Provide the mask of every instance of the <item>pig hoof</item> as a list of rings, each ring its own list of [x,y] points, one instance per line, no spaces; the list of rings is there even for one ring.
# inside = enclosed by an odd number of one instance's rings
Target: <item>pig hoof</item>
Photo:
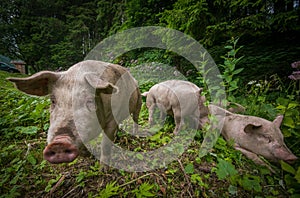
[[[44,155],[44,159],[45,159],[51,163],[56,164],[60,163],[71,162],[77,157],[79,153],[77,148],[73,145],[69,143],[63,142],[53,142],[46,147],[43,153]]]

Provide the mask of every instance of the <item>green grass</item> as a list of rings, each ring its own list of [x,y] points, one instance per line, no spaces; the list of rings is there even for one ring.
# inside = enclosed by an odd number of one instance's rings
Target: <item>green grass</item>
[[[6,80],[6,78],[11,77],[24,77],[28,75],[17,73],[10,73],[3,71],[0,70],[0,87],[3,88],[12,88],[14,87],[12,83],[10,81]]]
[[[0,197],[256,197],[285,197],[299,195],[299,163],[292,166],[284,164],[271,164],[277,173],[273,174],[266,168],[255,165],[252,161],[247,159],[239,152],[233,149],[231,143],[227,143],[223,138],[219,137],[217,143],[206,156],[199,158],[199,153],[204,131],[197,131],[195,139],[186,151],[176,160],[162,168],[151,171],[134,173],[112,168],[106,168],[93,157],[80,157],[70,164],[51,165],[43,159],[42,153],[46,143],[46,135],[49,125],[49,101],[47,97],[31,97],[19,92],[5,78],[12,76],[23,76],[18,74],[10,74],[0,71],[0,100],[1,104],[0,119]],[[169,119],[161,131],[149,138],[139,138],[119,132],[116,142],[120,147],[135,151],[143,152],[163,146],[173,138],[173,119]],[[147,125],[147,110],[144,104],[139,118],[143,126]],[[145,84],[143,90],[148,88]],[[161,163],[158,159],[155,163]],[[272,106],[268,108],[276,108]]]

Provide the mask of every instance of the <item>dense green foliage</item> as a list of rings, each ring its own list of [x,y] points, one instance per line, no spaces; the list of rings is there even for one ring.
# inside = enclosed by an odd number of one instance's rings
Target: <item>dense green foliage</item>
[[[0,10],[0,35],[1,39],[0,54],[16,59],[23,59],[30,67],[31,72],[47,69],[67,68],[84,58],[89,51],[98,43],[108,36],[125,29],[150,25],[158,25],[179,30],[193,37],[206,47],[218,63],[223,63],[219,56],[223,54],[223,48],[224,42],[232,37],[239,37],[244,50],[248,56],[238,66],[246,69],[240,74],[248,79],[262,78],[275,73],[282,75],[290,73],[289,64],[297,60],[300,52],[299,35],[300,30],[299,5],[294,0],[273,0],[263,1],[235,0],[229,1],[213,0],[176,0],[166,1],[150,0],[146,1],[134,0],[123,1],[117,0],[110,1],[96,0],[70,2],[66,0],[52,1],[30,0],[26,1],[20,0],[2,0]],[[171,56],[171,64],[184,67],[184,64]],[[137,55],[133,52],[133,57]],[[158,59],[162,56],[158,54]]]

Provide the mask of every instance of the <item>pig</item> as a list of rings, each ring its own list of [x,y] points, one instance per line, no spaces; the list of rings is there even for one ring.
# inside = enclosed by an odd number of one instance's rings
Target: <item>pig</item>
[[[224,103],[226,104],[225,106],[227,110],[228,111],[232,113],[240,113],[245,112],[245,107],[244,107],[240,104],[233,102],[228,102]],[[202,129],[205,124],[209,124],[210,122],[210,120],[208,116],[208,110],[207,106],[202,105],[202,111],[205,111],[205,113],[202,113],[200,116],[199,124],[198,129]],[[205,96],[202,96],[202,101],[206,101]],[[218,106],[221,106],[223,104],[218,104]],[[221,124],[223,123],[218,123]],[[211,104],[212,106],[212,103]],[[225,112],[224,113],[225,115]]]
[[[9,81],[14,82],[18,89],[28,94],[32,95],[41,96],[50,95],[51,104],[50,111],[50,125],[47,136],[47,145],[43,152],[44,159],[54,164],[72,162],[77,156],[86,153],[85,143],[98,136],[101,131],[104,131],[103,138],[101,144],[101,152],[100,161],[105,162],[109,161],[111,152],[111,142],[115,137],[119,122],[127,118],[130,114],[135,122],[134,127],[135,134],[137,131],[138,118],[142,103],[141,99],[141,95],[135,79],[131,75],[127,69],[118,65],[94,60],[87,60],[75,64],[66,71],[61,72],[43,71],[37,73],[27,78],[8,78]]]
[[[240,151],[248,158],[252,160],[257,164],[265,166],[269,168],[273,172],[275,171],[263,161],[263,160],[258,157],[262,156],[271,161],[277,162],[281,160],[291,163],[297,160],[297,158],[288,148],[284,142],[284,138],[280,129],[283,118],[281,115],[277,116],[273,122],[267,120],[259,117],[245,115],[241,115],[233,113],[214,105],[209,105],[209,109],[210,113],[216,116],[218,121],[223,121],[224,124],[221,133],[224,138],[228,141],[234,140],[234,148]]]
[[[155,85],[147,92],[144,92],[142,95],[146,97],[146,105],[149,111],[149,123],[151,127],[154,123],[153,117],[156,106],[160,111],[160,119],[164,121],[166,114],[173,115],[175,122],[175,128],[173,132],[176,136],[181,129],[184,123],[184,119],[188,118],[191,123],[193,128],[197,128],[202,123],[199,123],[200,115],[203,117],[208,114],[208,110],[206,106],[204,106],[205,101],[205,97],[201,95],[203,89],[190,82],[181,80],[168,80]]]

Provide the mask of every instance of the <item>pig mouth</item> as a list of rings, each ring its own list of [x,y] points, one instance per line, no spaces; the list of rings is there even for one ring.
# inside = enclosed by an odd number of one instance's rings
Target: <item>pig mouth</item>
[[[296,163],[295,162],[299,159],[295,156],[291,156],[293,157],[283,160],[286,162],[290,164]]]
[[[290,164],[292,164],[296,161],[298,160],[297,156],[296,156],[288,149],[284,147],[278,147],[280,148],[275,148],[274,150],[274,154],[273,154],[274,156],[277,160],[278,161],[282,160]]]
[[[44,157],[44,159],[53,164],[66,163],[72,162],[79,154],[77,147],[68,142],[64,141],[55,141],[50,144],[45,148],[43,153]]]

